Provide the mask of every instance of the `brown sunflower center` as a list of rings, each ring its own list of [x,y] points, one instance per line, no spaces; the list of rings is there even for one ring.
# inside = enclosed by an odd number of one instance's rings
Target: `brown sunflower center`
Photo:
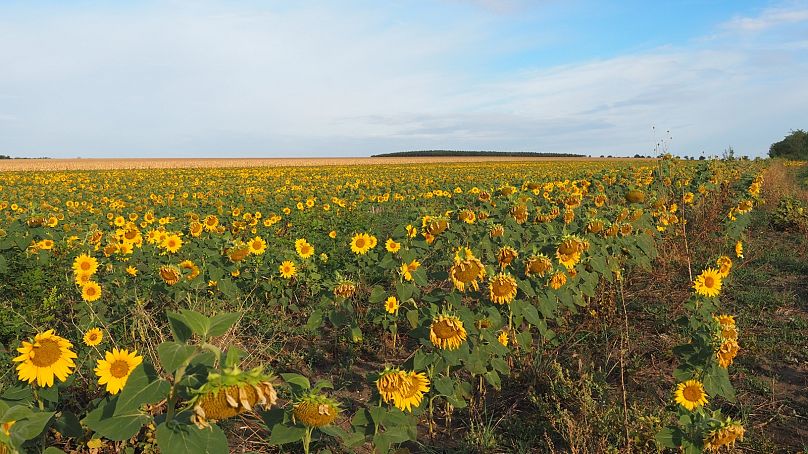
[[[477,279],[480,272],[480,267],[475,263],[471,261],[467,261],[456,265],[454,273],[456,280],[465,283],[469,283]]]
[[[366,242],[364,238],[358,238],[355,240],[355,244],[357,248],[364,248]]]
[[[96,292],[96,288],[94,286],[90,285],[89,285],[85,287],[85,292],[87,296],[95,296]]]
[[[130,370],[129,363],[123,360],[116,360],[111,364],[110,368],[110,372],[112,376],[119,379],[125,377],[129,374]]]
[[[262,242],[258,240],[254,240],[252,244],[253,249],[254,249],[258,250],[262,248]]]
[[[704,280],[704,283],[705,287],[709,288],[713,288],[715,285],[715,278],[711,276],[706,276]]]
[[[91,263],[88,261],[84,261],[80,264],[80,268],[85,271],[89,271],[91,268]]]
[[[432,329],[436,336],[441,339],[449,339],[454,337],[458,335],[457,329],[449,322],[445,320],[442,320],[432,325]]]
[[[98,341],[98,334],[94,332],[93,332],[89,334],[88,339],[91,342],[95,342],[97,339]]]
[[[61,350],[57,341],[50,339],[41,339],[33,348],[31,356],[31,362],[38,367],[49,367],[58,361],[61,356]]]
[[[495,296],[502,297],[509,295],[513,291],[513,286],[508,280],[504,279],[499,279],[492,282],[492,291]]]
[[[702,396],[702,394],[698,387],[692,386],[686,386],[683,391],[683,395],[686,400],[692,402],[696,402],[700,400]]]

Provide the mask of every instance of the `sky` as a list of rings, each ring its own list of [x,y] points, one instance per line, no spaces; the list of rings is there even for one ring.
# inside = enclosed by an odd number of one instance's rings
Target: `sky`
[[[680,156],[718,155],[731,146],[737,155],[762,156],[791,130],[808,128],[808,1],[682,0],[678,1],[510,0],[318,0],[274,1],[266,0],[0,0],[0,153],[20,157],[298,157],[361,156],[394,151],[436,149],[556,152],[622,156],[654,153],[657,143]]]

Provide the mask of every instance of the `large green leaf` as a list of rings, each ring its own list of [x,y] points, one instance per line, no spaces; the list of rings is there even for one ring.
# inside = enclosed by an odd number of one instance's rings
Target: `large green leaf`
[[[195,347],[177,342],[172,342],[164,342],[158,346],[158,354],[160,362],[165,372],[173,374],[181,366],[194,355],[196,351]]]
[[[85,425],[103,437],[115,441],[120,441],[128,439],[137,434],[141,427],[150,421],[150,417],[137,410],[130,410],[126,412],[117,412],[116,409],[119,397],[116,397],[101,404],[87,415],[82,421]]]
[[[287,425],[279,423],[272,426],[269,444],[275,446],[294,442],[302,440],[304,434],[306,429],[302,427]]]
[[[228,454],[229,450],[227,439],[223,431],[216,424],[202,430],[193,424],[182,424],[176,423],[168,424],[164,422],[157,426],[156,433],[156,438],[158,446],[163,453],[180,454]]]
[[[169,383],[158,375],[151,364],[147,363],[141,363],[130,375],[125,386],[118,399],[116,414],[123,413],[130,413],[138,411],[143,404],[155,403],[167,398],[170,388]]]
[[[225,312],[216,315],[210,318],[209,331],[205,334],[210,337],[214,337],[223,335],[241,318],[242,314],[237,312],[233,313]]]

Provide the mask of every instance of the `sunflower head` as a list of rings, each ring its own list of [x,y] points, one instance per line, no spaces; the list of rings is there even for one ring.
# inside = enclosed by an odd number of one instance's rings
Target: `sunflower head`
[[[279,272],[282,278],[286,279],[290,279],[297,274],[297,269],[295,263],[287,260],[282,262],[279,266]]]
[[[333,290],[334,295],[340,297],[347,299],[351,297],[356,294],[357,288],[356,284],[349,280],[342,280]]]
[[[115,348],[111,351],[107,351],[103,359],[98,359],[94,370],[99,379],[99,385],[106,385],[107,391],[111,394],[116,394],[123,389],[131,373],[142,361],[142,356],[138,356],[136,351],[129,352],[127,349],[119,349]]]
[[[179,269],[174,266],[169,265],[165,266],[161,266],[159,270],[159,275],[162,280],[169,285],[174,285],[178,283],[181,277],[181,273]]]
[[[462,292],[466,291],[467,286],[471,286],[475,290],[479,289],[478,281],[482,281],[486,274],[485,268],[480,260],[476,258],[468,248],[462,248],[462,251],[458,251],[455,256],[454,263],[450,269],[449,275],[456,289]]]
[[[717,259],[716,264],[718,267],[718,271],[722,278],[726,278],[729,274],[732,267],[732,260],[727,256],[721,256]]]
[[[25,381],[31,384],[35,383],[41,387],[51,387],[54,382],[54,376],[61,381],[65,381],[75,367],[74,360],[78,356],[71,350],[73,345],[67,340],[55,334],[54,329],[35,335],[33,342],[23,341],[21,346],[16,350],[21,354],[12,360],[19,363],[16,367],[20,381]]]
[[[461,320],[455,316],[440,314],[432,321],[430,328],[430,340],[438,349],[455,350],[467,339],[467,333]]]
[[[207,382],[199,388],[193,392],[194,396],[189,403],[193,409],[192,421],[200,428],[208,427],[210,422],[226,419],[248,411],[260,405],[267,407],[275,404],[277,400],[277,393],[272,383],[274,376],[264,372],[262,367],[258,367],[249,371],[241,371],[238,367],[234,366],[225,369],[219,373],[209,373]]]
[[[85,345],[90,346],[95,346],[100,344],[103,340],[103,332],[98,328],[91,328],[84,334],[83,339]]]
[[[706,268],[696,279],[693,288],[695,289],[696,293],[702,296],[711,297],[718,296],[721,290],[722,282],[722,278],[720,272],[713,268]]]
[[[497,260],[503,269],[509,265],[510,265],[512,261],[518,257],[518,252],[513,248],[509,246],[504,246],[499,249],[497,253]]]
[[[545,254],[540,254],[538,255],[534,255],[527,259],[525,273],[528,276],[537,275],[542,277],[552,270],[553,266],[552,261]]]
[[[300,422],[309,427],[317,428],[329,425],[335,421],[341,411],[340,404],[336,401],[318,392],[311,392],[302,396],[294,403],[292,413],[295,420]]]
[[[100,285],[93,281],[89,280],[82,284],[81,293],[82,298],[84,301],[91,302],[98,300],[101,296],[102,290]]]
[[[509,304],[514,300],[517,293],[517,284],[514,278],[510,274],[500,273],[489,280],[489,296],[492,301],[497,304]]]
[[[743,441],[745,430],[741,424],[729,418],[722,421],[718,427],[708,433],[704,440],[704,449],[711,452],[716,452],[725,446],[729,449],[733,448],[736,441]]]
[[[675,394],[675,401],[686,409],[691,411],[708,403],[707,396],[702,383],[697,380],[689,380],[678,384]]]

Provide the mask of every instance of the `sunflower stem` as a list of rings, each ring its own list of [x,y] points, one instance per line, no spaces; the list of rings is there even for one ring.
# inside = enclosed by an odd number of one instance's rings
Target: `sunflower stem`
[[[312,430],[314,430],[310,427],[307,427],[302,440],[304,451],[305,454],[309,454],[310,450],[310,446],[312,435]]]

